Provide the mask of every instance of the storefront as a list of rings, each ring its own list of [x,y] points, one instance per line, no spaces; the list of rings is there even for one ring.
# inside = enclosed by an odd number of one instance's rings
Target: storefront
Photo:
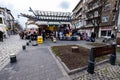
[[[112,33],[112,26],[108,26],[106,27],[100,27],[100,31],[99,34],[100,32],[100,37],[105,37],[106,36],[110,37]]]
[[[88,35],[90,38],[92,31],[93,33],[94,29],[93,27],[87,27],[85,31]]]

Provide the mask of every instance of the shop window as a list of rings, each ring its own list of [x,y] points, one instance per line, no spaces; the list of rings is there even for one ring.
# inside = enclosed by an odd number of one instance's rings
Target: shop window
[[[105,31],[101,31],[101,36],[111,36],[111,30],[103,30]]]
[[[2,23],[2,18],[0,18],[0,23]]]
[[[107,36],[111,36],[111,30],[108,30],[108,32]]]
[[[107,31],[101,31],[101,36],[106,36]]]

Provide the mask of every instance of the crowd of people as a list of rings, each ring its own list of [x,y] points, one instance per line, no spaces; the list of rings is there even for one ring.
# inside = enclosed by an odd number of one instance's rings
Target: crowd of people
[[[72,41],[83,40],[90,41],[90,36],[87,36],[89,35],[85,32],[80,32],[79,30],[73,29],[75,30],[69,29],[62,29],[58,31],[58,39],[61,40],[68,40]],[[92,38],[96,36],[95,35],[93,36],[92,34]]]
[[[28,31],[26,30],[19,32],[19,35],[21,39],[36,40],[37,40],[38,33],[37,30],[32,29]]]
[[[54,38],[61,40],[68,40],[72,41],[83,40],[94,42],[95,42],[96,35],[93,31],[91,34],[91,36],[87,36],[89,35],[85,32],[80,32],[76,30],[64,29],[59,29],[59,30],[55,32],[54,31],[46,30],[42,30],[40,35],[39,33],[39,35],[43,37],[43,40],[50,39],[52,40]],[[28,31],[25,30],[20,32],[19,34],[21,39],[24,39],[37,40],[38,32],[37,30],[32,29]]]
[[[42,29],[41,31],[37,31],[40,29],[33,29],[20,31],[19,34],[21,39],[25,39],[32,40],[33,42],[33,40],[37,41],[38,36],[42,36],[44,42],[46,40],[51,40],[52,41],[54,39],[58,40],[71,41],[76,41],[83,40],[93,42],[97,41],[96,40],[96,33],[95,32],[91,32],[91,34],[88,34],[88,33],[84,31],[76,30],[74,28],[74,30],[67,28],[63,29],[65,28],[62,28],[55,31],[53,31],[46,29]],[[3,34],[0,30],[0,41],[3,41]],[[111,34],[111,39],[115,40],[114,39],[114,34]]]

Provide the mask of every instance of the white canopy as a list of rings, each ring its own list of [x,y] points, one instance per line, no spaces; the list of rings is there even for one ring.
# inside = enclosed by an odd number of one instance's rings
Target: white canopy
[[[33,24],[31,24],[26,27],[28,28],[38,28],[38,26]]]

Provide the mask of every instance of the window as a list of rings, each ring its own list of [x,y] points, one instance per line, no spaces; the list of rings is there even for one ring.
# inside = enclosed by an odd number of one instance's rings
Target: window
[[[95,3],[94,2],[93,7],[95,7],[99,4]]]
[[[103,16],[102,18],[102,22],[108,22],[109,18],[109,16]]]
[[[0,23],[2,23],[2,18],[0,18]]]
[[[107,31],[101,31],[101,36],[106,36]]]
[[[111,36],[111,30],[106,31],[108,32],[107,36]]]
[[[94,16],[98,16],[98,11],[95,11],[94,14]]]
[[[106,4],[104,8],[104,12],[105,11],[111,10],[110,9],[111,4],[109,3],[110,4]]]
[[[111,30],[104,30],[102,31],[101,32],[101,36],[111,36]]]

